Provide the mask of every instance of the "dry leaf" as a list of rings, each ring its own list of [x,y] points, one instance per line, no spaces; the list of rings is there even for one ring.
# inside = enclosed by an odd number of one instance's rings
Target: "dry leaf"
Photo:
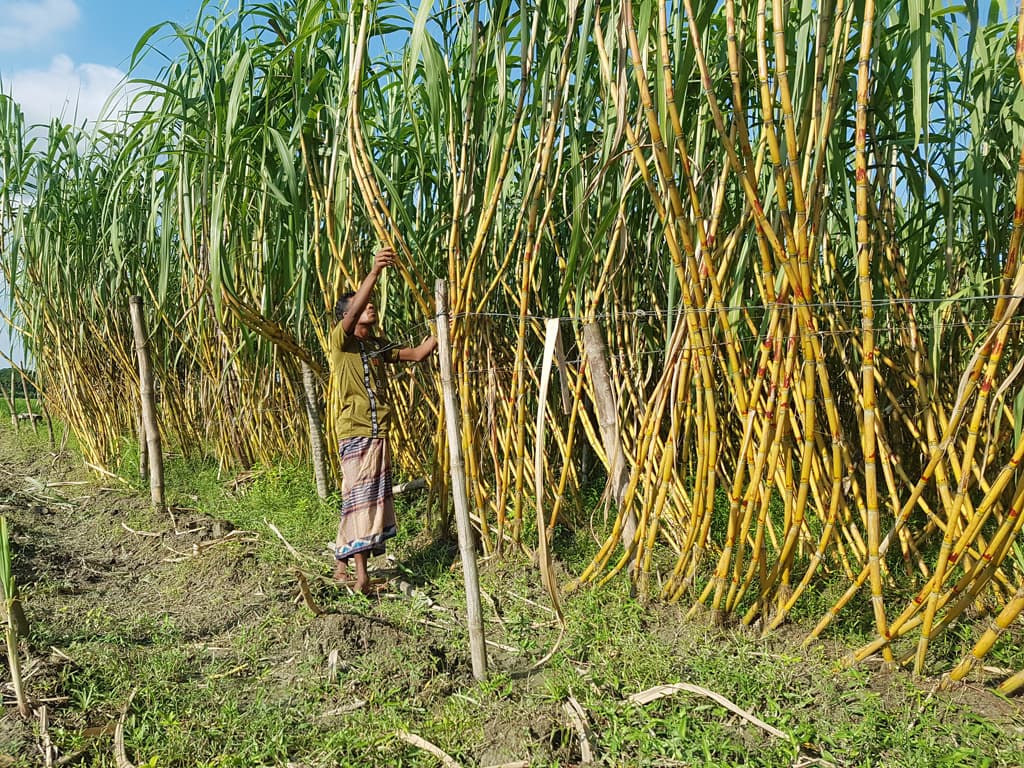
[[[703,696],[711,699],[775,737],[790,741],[792,740],[790,736],[764,722],[752,714],[742,709],[721,695],[709,689],[686,683],[678,683],[673,685],[658,686],[632,695],[627,699],[631,702],[642,705],[684,691]]]

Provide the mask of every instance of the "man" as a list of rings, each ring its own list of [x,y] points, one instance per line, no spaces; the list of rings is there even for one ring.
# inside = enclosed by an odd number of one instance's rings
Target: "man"
[[[348,560],[354,561],[356,573],[353,589],[366,594],[371,590],[366,564],[370,554],[384,554],[386,540],[396,534],[393,502],[390,447],[388,442],[391,413],[387,391],[386,364],[402,361],[421,362],[433,353],[438,343],[431,335],[415,347],[394,348],[376,335],[377,312],[371,298],[374,287],[383,270],[394,264],[395,254],[389,247],[376,251],[373,266],[355,293],[342,294],[334,309],[336,324],[331,333],[329,346],[331,375],[331,415],[338,440],[342,475],[342,506],[335,547],[335,579],[349,583]]]

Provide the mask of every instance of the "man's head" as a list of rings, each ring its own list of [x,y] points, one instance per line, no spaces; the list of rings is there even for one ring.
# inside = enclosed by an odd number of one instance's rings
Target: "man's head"
[[[341,295],[334,308],[334,314],[336,322],[340,322],[348,313],[351,301],[355,294],[354,292],[348,292]],[[356,320],[356,325],[374,326],[377,321],[377,314],[376,309],[372,301],[368,301],[360,315]]]
[[[336,322],[340,322],[346,314],[350,303],[356,292],[346,292],[341,295],[337,301],[334,308],[334,317]]]

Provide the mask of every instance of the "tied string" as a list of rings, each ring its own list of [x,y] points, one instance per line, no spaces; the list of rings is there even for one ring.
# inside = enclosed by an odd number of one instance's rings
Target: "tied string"
[[[431,329],[431,325],[446,317],[450,323],[461,321],[484,320],[526,321],[535,325],[553,318],[572,327],[591,319],[605,322],[656,323],[679,318],[688,310],[679,307],[670,310],[644,308],[597,314],[587,318],[572,315],[553,317],[544,315],[492,312],[443,313],[425,321],[406,326],[395,335],[386,334],[376,339],[382,346],[370,355],[381,356],[402,348],[416,346]],[[939,329],[944,331],[967,330],[975,332],[991,326],[991,319],[943,319],[930,314],[914,319],[913,324],[905,319],[895,323],[891,316],[885,319],[876,318],[875,333],[880,336],[890,336],[914,327],[920,332]],[[787,342],[789,333],[778,332],[774,335],[742,333],[734,335],[731,340],[719,339],[708,342],[691,343],[686,346],[689,353],[707,353],[717,360],[727,346],[737,346],[747,349],[766,343]],[[708,314],[744,310],[750,314],[775,309],[789,309],[797,307],[796,303],[780,302],[773,304],[761,304],[689,310]],[[955,309],[955,303],[946,298],[908,298],[891,301],[887,298],[874,300],[871,305],[898,308],[905,304],[926,305],[946,304],[949,309]],[[809,331],[815,337],[837,341],[858,337],[863,333],[860,327],[826,328]],[[645,359],[665,354],[665,348],[659,344],[645,349],[639,348],[626,352],[609,354],[609,359],[616,362],[628,362],[630,358]],[[455,374],[458,378],[492,372],[509,372],[515,369],[515,363],[506,363],[493,366],[468,369]],[[857,310],[862,306],[859,301],[807,303],[802,307]],[[1019,298],[1013,294],[963,297],[960,302]],[[1024,331],[1024,318],[1015,318],[1008,323],[1011,330]],[[567,364],[575,366],[585,362],[580,358],[566,360]],[[526,363],[527,368],[541,369],[539,364]],[[737,319],[734,327],[744,327],[744,320]]]

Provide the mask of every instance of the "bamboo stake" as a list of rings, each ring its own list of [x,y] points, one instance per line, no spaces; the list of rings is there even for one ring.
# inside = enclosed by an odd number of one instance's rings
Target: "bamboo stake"
[[[628,473],[624,457],[619,426],[618,409],[606,362],[606,349],[600,328],[594,320],[583,324],[583,333],[589,374],[592,381],[595,408],[608,468],[608,490],[618,509],[622,507],[628,482]],[[627,550],[636,533],[636,518],[633,509],[628,509],[622,528],[622,544]],[[632,571],[632,562],[628,567]]]
[[[444,398],[454,505],[460,553],[463,570],[467,604],[467,621],[474,678],[481,681],[487,679],[487,664],[476,556],[472,526],[470,518],[462,452],[460,419],[452,375],[451,349],[448,328],[447,293],[446,281],[438,279],[435,284],[435,297],[437,312],[437,332],[439,356],[439,371]]]
[[[315,481],[319,498],[326,499],[328,495],[328,487],[327,468],[322,424],[320,416],[319,400],[316,389],[316,383],[312,367],[307,363],[302,361],[303,396],[309,427],[309,437]]]
[[[149,460],[148,443],[146,437],[145,422],[142,416],[141,405],[141,397],[140,402],[136,409],[137,433],[137,439],[139,447],[138,469],[140,482],[149,482]]]
[[[137,295],[130,298],[130,310],[134,335],[140,383],[140,393],[142,417],[145,426],[146,446],[149,457],[151,501],[155,510],[163,511],[165,507],[163,457],[155,401],[152,369],[150,362],[147,336],[142,311],[142,297]]]

